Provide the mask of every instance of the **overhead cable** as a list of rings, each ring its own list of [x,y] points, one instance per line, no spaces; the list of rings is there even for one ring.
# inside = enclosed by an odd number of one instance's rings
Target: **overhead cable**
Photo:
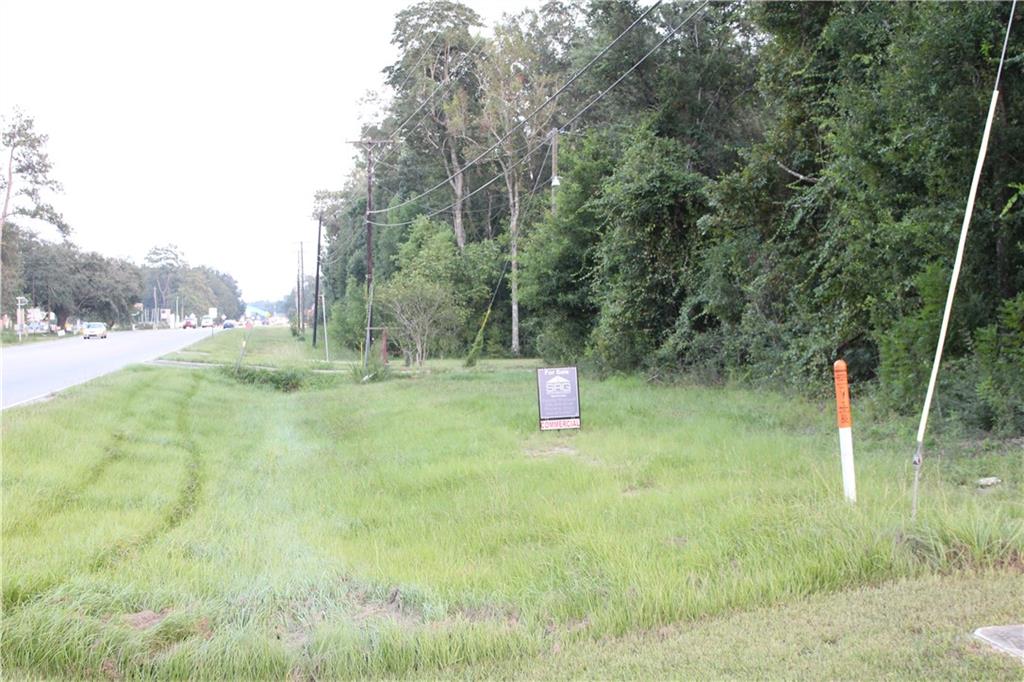
[[[563,127],[567,126],[576,120],[607,94],[688,23],[701,11],[709,5],[711,0],[706,0],[701,5],[676,26],[669,31],[656,45],[644,55],[609,86],[600,92],[572,116]],[[545,141],[538,144],[529,149],[520,160],[510,167],[514,168],[527,162],[537,150],[550,142],[550,138],[545,138]],[[504,177],[505,173],[500,173],[467,195],[463,197],[462,202]],[[394,223],[370,221],[373,225],[381,227],[395,227],[411,225],[415,220]],[[392,207],[383,209],[374,212],[382,212],[403,206],[428,194],[430,190]],[[454,208],[455,202],[445,207],[424,215],[429,218],[445,212]]]
[[[584,74],[603,56],[655,9],[661,4],[663,0],[657,0],[612,41],[601,50],[583,67],[574,74],[549,97],[490,147],[482,152],[460,169],[459,173],[453,174],[420,194],[410,198],[395,206],[389,207],[392,209],[413,203],[441,188],[481,160],[507,140],[514,133],[555,100],[563,92]],[[381,213],[391,209],[376,209],[368,213],[373,214]]]

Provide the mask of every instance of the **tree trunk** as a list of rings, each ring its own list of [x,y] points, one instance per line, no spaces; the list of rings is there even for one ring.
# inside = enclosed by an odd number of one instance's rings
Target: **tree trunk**
[[[453,228],[458,248],[460,253],[464,251],[466,240],[465,228],[463,222],[462,210],[464,190],[464,180],[463,169],[460,165],[453,145],[450,150],[452,166],[454,170],[453,177],[451,184],[453,188],[454,199],[453,204]]]
[[[9,203],[13,181],[13,158],[16,145],[12,145],[10,151],[6,182],[6,189],[4,202],[2,210],[2,214],[0,214],[0,245],[3,241],[3,231],[8,213]]]

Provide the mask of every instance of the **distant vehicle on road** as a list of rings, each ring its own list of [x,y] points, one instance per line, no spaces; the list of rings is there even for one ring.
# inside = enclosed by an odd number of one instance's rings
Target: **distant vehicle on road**
[[[85,324],[83,331],[83,340],[91,338],[107,339],[107,328],[106,324],[98,322],[90,322]]]
[[[193,329],[197,326],[195,320],[188,318],[187,317],[183,322],[183,329]]]
[[[210,328],[214,327],[214,323],[212,317],[207,315],[202,317],[200,326],[203,328]]]
[[[232,320],[225,320],[223,323],[222,328],[225,329],[231,329],[235,327],[236,325],[234,321]]]

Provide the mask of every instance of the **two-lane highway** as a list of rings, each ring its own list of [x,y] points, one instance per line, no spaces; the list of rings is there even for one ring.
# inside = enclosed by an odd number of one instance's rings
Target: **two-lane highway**
[[[84,340],[80,337],[19,345],[15,343],[5,344],[0,351],[2,358],[2,398],[0,408],[5,409],[45,397],[52,393],[120,369],[130,364],[148,361],[196,342],[211,335],[210,329],[186,329],[180,330],[158,330],[110,332],[108,338]]]

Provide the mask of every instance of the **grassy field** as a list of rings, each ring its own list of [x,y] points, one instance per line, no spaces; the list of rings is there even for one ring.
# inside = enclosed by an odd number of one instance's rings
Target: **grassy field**
[[[224,372],[139,366],[69,390],[51,402],[3,413],[3,663],[5,676],[268,678],[327,678],[361,676],[558,677],[868,677],[1021,678],[1020,662],[987,652],[966,638],[975,627],[1021,619],[1024,475],[1019,445],[933,448],[923,483],[922,510],[916,523],[908,520],[910,428],[855,415],[859,502],[854,508],[842,500],[832,406],[733,389],[652,386],[634,379],[582,380],[584,430],[574,433],[538,433],[533,373],[514,362],[464,372],[453,362],[384,383],[357,385],[343,372],[290,393],[240,383]],[[292,364],[307,352],[299,342],[267,336],[266,364]],[[230,348],[228,332],[202,343],[211,357]],[[983,494],[973,484],[980,475],[998,475],[1005,483]]]
[[[65,339],[78,338],[76,334],[66,334],[62,337],[55,334],[24,334],[19,341],[16,331],[4,330],[0,332],[0,346],[14,346],[32,343],[44,342]]]
[[[181,362],[217,364],[234,366],[242,354],[242,365],[286,369],[346,370],[362,358],[350,349],[332,346],[330,350],[330,362],[326,362],[326,354],[321,340],[318,348],[313,349],[309,333],[302,342],[293,337],[289,329],[277,327],[269,328],[257,327],[250,331],[242,329],[227,330],[205,339],[185,349],[163,356],[165,360]],[[463,358],[430,359],[424,368],[405,367],[401,359],[391,358],[390,371],[401,374],[463,371]],[[482,359],[472,371],[477,372],[517,369],[531,369],[540,365],[536,359]],[[243,340],[245,344],[245,353],[241,354]]]
[[[246,343],[243,359],[244,364],[277,367],[313,366],[322,364],[327,368],[325,349],[321,338],[317,348],[313,349],[310,338],[297,342],[288,328],[272,327],[257,327],[250,330],[239,328],[222,331],[180,351],[166,355],[166,360],[234,365],[242,353],[242,342]],[[331,364],[337,361],[346,365],[354,358],[354,354],[341,348],[334,348],[331,353]]]

